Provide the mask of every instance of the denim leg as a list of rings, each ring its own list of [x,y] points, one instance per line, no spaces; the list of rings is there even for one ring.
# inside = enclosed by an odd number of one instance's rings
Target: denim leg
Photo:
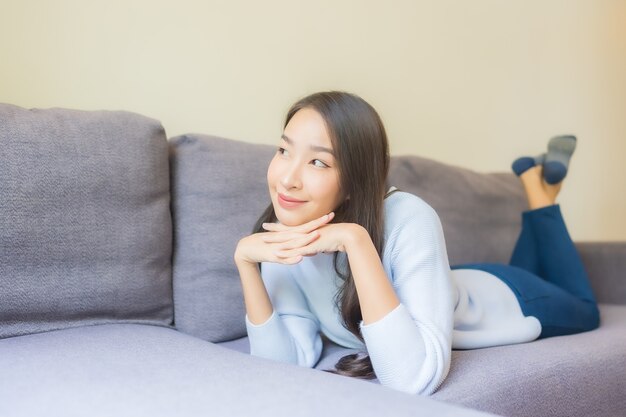
[[[538,209],[526,211],[522,215],[522,221],[523,229],[520,235],[520,240],[513,253],[510,264],[521,267],[552,283],[580,299],[595,302],[589,279],[579,254],[568,232],[558,204]]]
[[[521,230],[512,254],[509,264],[521,268],[538,275],[540,274],[539,262],[534,234],[530,225],[530,220],[528,216],[522,216],[522,223]]]
[[[510,265],[478,263],[453,266],[452,269],[479,269],[490,273],[498,277],[512,289],[518,300],[524,315],[537,317],[542,325],[542,332],[539,338],[576,333],[591,330],[599,325],[599,314],[588,277],[576,248],[567,230],[558,204],[546,207],[527,211],[522,214],[522,229],[511,258]]]
[[[478,263],[451,266],[451,269],[478,269],[489,273],[499,278],[512,290],[518,301],[524,316],[532,316],[537,318],[543,327],[539,338],[572,334],[592,330],[599,326],[599,313],[595,302],[581,299],[554,284],[543,279],[531,272],[516,266],[501,264]]]

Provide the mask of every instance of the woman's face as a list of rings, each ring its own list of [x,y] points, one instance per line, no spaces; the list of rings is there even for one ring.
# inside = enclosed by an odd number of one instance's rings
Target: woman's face
[[[324,120],[318,112],[309,108],[303,108],[294,115],[285,128],[276,154],[269,165],[267,176],[269,190],[274,210],[280,223],[290,226],[296,226],[318,218],[336,209],[342,200],[339,182],[339,173],[330,137],[327,132]]]

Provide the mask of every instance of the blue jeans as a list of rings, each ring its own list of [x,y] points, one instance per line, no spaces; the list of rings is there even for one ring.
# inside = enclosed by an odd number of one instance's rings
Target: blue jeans
[[[599,313],[589,280],[579,255],[563,220],[559,204],[522,212],[522,229],[511,258],[509,265],[481,263],[456,265],[451,269],[476,269],[488,272],[498,277],[511,288],[518,300],[524,316],[535,316],[540,322],[543,328],[539,338],[572,334],[592,330],[599,326]]]

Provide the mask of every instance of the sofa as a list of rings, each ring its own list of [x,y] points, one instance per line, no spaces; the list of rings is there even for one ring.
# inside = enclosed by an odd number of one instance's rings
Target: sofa
[[[468,416],[624,416],[626,397],[626,242],[577,242],[601,308],[601,327],[591,332],[508,346],[453,352],[449,376],[437,392],[429,398],[397,392],[372,381],[356,380],[327,372],[341,356],[351,352],[325,339],[322,357],[314,370],[250,356],[245,328],[243,298],[232,254],[238,240],[250,232],[256,219],[269,202],[264,172],[276,148],[201,134],[189,134],[168,138],[160,121],[127,111],[85,111],[66,109],[28,109],[0,103],[0,416],[208,416],[317,416],[321,415]],[[415,193],[434,207],[442,221],[451,264],[470,262],[507,262],[519,230],[521,210],[526,208],[519,181],[510,173],[484,174],[415,156],[394,156],[388,181],[402,190]]]

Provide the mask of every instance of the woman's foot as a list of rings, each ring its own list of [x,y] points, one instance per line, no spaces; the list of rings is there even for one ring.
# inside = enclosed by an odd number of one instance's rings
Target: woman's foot
[[[535,166],[528,169],[519,176],[524,188],[530,209],[532,210],[556,204],[556,198],[560,191],[562,185],[562,181],[556,184],[548,184],[543,177],[543,166]]]
[[[536,209],[556,204],[556,198],[560,191],[563,180],[567,173],[570,159],[576,147],[576,137],[572,135],[562,135],[551,138],[548,144],[548,153],[533,157],[521,157],[514,161],[512,165],[512,169],[522,182],[525,190],[530,209]]]
[[[515,160],[511,167],[516,176],[520,176],[529,169],[536,166],[543,166],[543,177],[547,183],[552,185],[560,183],[566,176],[570,159],[576,147],[576,137],[572,135],[561,135],[551,138],[548,144],[548,152],[535,157],[524,156]]]

